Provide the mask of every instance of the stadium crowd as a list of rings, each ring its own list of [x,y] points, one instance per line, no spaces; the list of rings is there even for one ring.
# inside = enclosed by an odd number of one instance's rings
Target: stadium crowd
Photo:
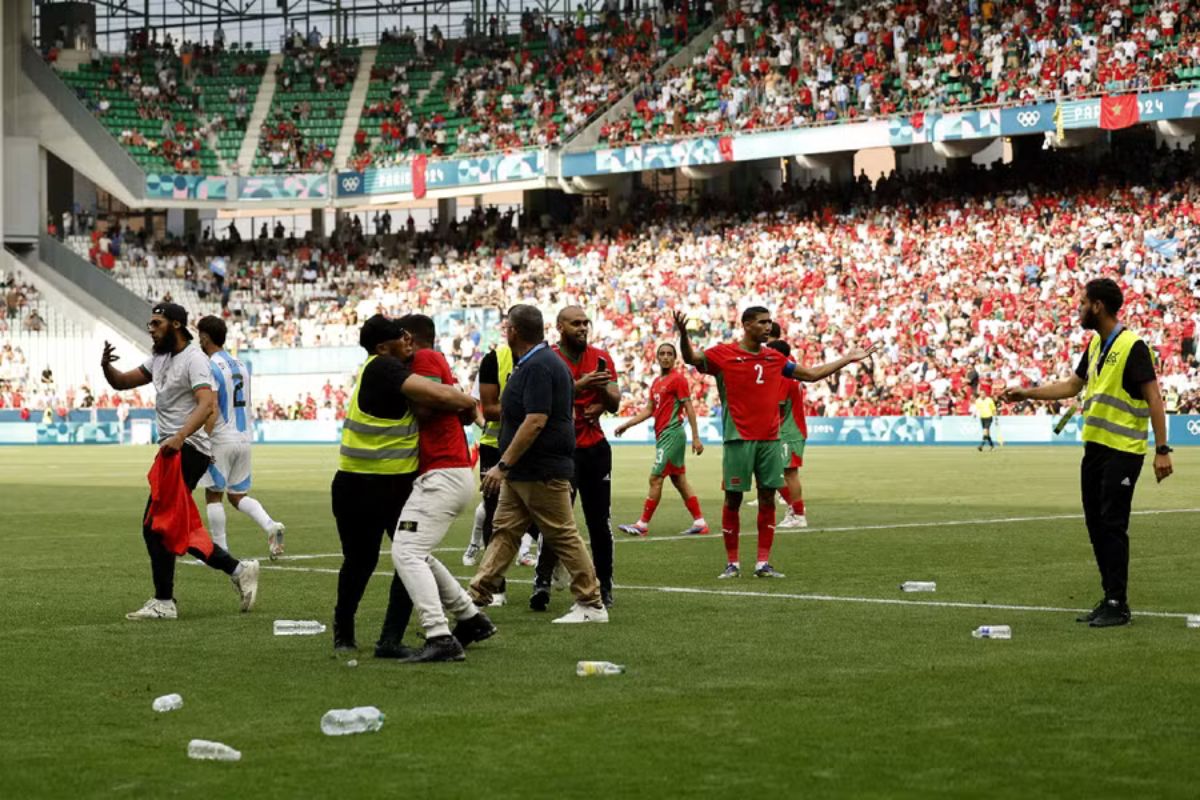
[[[377,237],[346,221],[327,243],[264,238],[238,244],[212,239],[195,249],[181,244],[135,244],[121,260],[116,276],[142,275],[140,287],[195,292],[177,300],[199,304],[194,313],[222,312],[230,323],[230,344],[238,349],[353,344],[361,320],[376,312],[398,315],[416,307],[430,313],[471,306],[501,308],[523,299],[550,309],[578,302],[594,316],[594,340],[615,355],[628,410],[639,407],[653,372],[653,346],[671,337],[668,316],[673,306],[686,309],[701,341],[728,339],[735,327],[738,308],[755,302],[772,308],[799,360],[816,363],[857,342],[883,342],[884,356],[808,393],[811,414],[840,415],[966,413],[974,393],[1048,380],[1052,369],[1081,351],[1086,334],[1075,324],[1074,307],[1079,286],[1097,274],[1119,275],[1127,290],[1126,323],[1143,333],[1159,357],[1168,408],[1198,408],[1200,381],[1195,353],[1200,273],[1193,267],[1199,254],[1200,185],[1191,152],[1125,148],[1094,164],[1060,153],[1016,165],[882,178],[873,188],[865,178],[841,188],[824,185],[758,192],[758,208],[735,207],[710,198],[691,209],[671,208],[649,194],[620,211],[620,223],[584,219],[564,228],[530,219],[518,230],[510,213],[480,212],[443,236],[403,228],[398,235]],[[442,343],[461,382],[470,384],[488,332],[463,328]],[[710,383],[695,382],[699,410],[710,411],[717,401]],[[226,276],[204,266],[204,259],[220,260]]]
[[[721,12],[721,29],[689,65],[646,80],[635,91],[635,105],[606,124],[601,137],[610,144],[702,134],[713,134],[909,113],[919,129],[926,111],[980,105],[1004,105],[1106,92],[1154,89],[1195,80],[1192,71],[1200,61],[1200,33],[1193,29],[1192,9],[1173,0],[1141,3],[1112,0],[1006,3],[989,0],[918,3],[880,1],[847,8],[831,0],[795,3],[731,3]]]

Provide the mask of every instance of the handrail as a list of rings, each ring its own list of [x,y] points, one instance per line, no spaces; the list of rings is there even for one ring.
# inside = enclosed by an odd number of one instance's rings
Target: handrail
[[[103,271],[78,255],[74,250],[43,232],[38,239],[38,259],[83,292],[95,302],[90,304],[94,311],[107,310],[118,321],[138,332],[143,331],[145,323],[150,315],[151,304]]]
[[[90,147],[134,199],[144,199],[146,182],[145,173],[125,149],[47,63],[29,41],[22,41],[21,61],[24,74],[67,121],[76,134]]]

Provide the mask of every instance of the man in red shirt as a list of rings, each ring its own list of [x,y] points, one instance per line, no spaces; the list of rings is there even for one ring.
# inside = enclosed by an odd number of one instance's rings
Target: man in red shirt
[[[614,548],[610,520],[612,453],[600,423],[601,415],[618,411],[620,398],[613,359],[607,352],[588,344],[592,321],[580,306],[567,306],[559,312],[556,325],[561,341],[553,349],[566,362],[574,381],[574,408],[576,440],[574,477],[572,483],[572,502],[576,495],[580,496],[590,541],[593,560],[605,608],[612,607],[613,562]],[[549,605],[551,579],[558,557],[543,543],[537,564],[534,591],[530,599],[530,608],[540,611],[545,610]]]
[[[419,424],[419,475],[401,512],[392,546],[392,560],[419,616],[419,622],[425,630],[425,646],[419,651],[411,652],[398,643],[380,643],[398,652],[386,654],[408,663],[463,661],[465,645],[491,637],[497,630],[443,564],[432,555],[459,514],[474,498],[474,474],[463,425],[475,423],[474,400],[468,410],[460,413],[413,408]],[[456,383],[444,356],[432,349],[436,334],[434,321],[426,315],[410,314],[398,320],[398,325],[410,334],[416,347],[410,367],[413,373],[449,387]],[[448,625],[447,610],[458,619],[452,635]]]
[[[682,419],[686,413],[692,433],[692,449],[699,456],[704,448],[700,439],[695,411],[692,404],[687,380],[682,373],[676,370],[677,352],[674,344],[664,343],[657,349],[656,358],[663,373],[652,384],[650,394],[652,402],[640,413],[619,426],[614,433],[618,437],[631,428],[653,417],[655,421],[656,456],[650,477],[649,493],[641,517],[635,524],[619,526],[623,532],[637,536],[646,536],[648,525],[661,499],[664,477],[669,476],[693,518],[693,524],[682,535],[696,535],[708,533],[709,529],[703,517],[698,499],[694,494],[686,478],[685,456],[687,443],[683,430]]]
[[[743,336],[738,344],[718,344],[698,354],[694,352],[688,335],[686,314],[678,311],[673,316],[680,335],[680,352],[685,362],[716,378],[722,406],[724,448],[723,455],[723,484],[725,499],[722,515],[722,530],[727,556],[727,567],[718,577],[723,579],[740,577],[738,546],[741,501],[752,481],[757,485],[759,505],[757,514],[758,548],[755,576],[768,578],[785,577],[768,562],[775,531],[775,491],[784,486],[784,449],[780,440],[779,398],[783,395],[782,382],[788,379],[815,382],[836,373],[849,364],[869,358],[880,346],[855,350],[838,360],[812,368],[800,367],[777,351],[763,346],[770,337],[772,322],[769,310],[760,306],[751,306],[743,311],[741,317]]]

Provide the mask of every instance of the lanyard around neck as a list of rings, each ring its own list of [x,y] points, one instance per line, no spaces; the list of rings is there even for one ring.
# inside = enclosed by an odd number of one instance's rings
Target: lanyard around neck
[[[1118,323],[1105,341],[1100,352],[1095,369],[1098,374],[1102,368],[1106,358],[1116,338],[1122,331],[1124,326]]]
[[[518,367],[539,351],[548,347],[547,343],[544,341],[537,345],[519,359],[516,366]]]

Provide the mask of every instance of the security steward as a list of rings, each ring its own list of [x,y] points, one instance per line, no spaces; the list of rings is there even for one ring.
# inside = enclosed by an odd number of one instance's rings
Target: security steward
[[[358,373],[343,426],[338,469],[332,483],[332,506],[344,559],[339,573],[334,622],[334,649],[340,651],[357,649],[354,616],[378,561],[383,534],[393,537],[402,508],[409,496],[418,471],[418,424],[411,404],[417,403],[435,410],[459,411],[462,394],[453,388],[412,374],[407,366],[415,349],[411,336],[396,321],[377,314],[366,321],[360,332],[360,344],[369,354]],[[400,643],[414,607],[400,579],[394,573],[388,610],[376,651],[376,657],[402,658],[412,653]]]
[[[481,479],[500,459],[499,442],[501,409],[500,398],[507,384],[514,367],[514,361],[511,348],[506,344],[502,344],[484,356],[481,361],[478,375],[480,403],[485,425],[479,440],[479,467]],[[482,531],[484,548],[490,543],[494,524],[494,517],[499,494],[484,494],[485,517]],[[507,336],[508,323],[506,319],[502,324],[503,335]]]
[[[1074,373],[1069,379],[1041,387],[1007,390],[1001,398],[1006,401],[1068,399],[1085,390],[1082,407],[1085,452],[1081,467],[1081,488],[1086,523],[1101,577],[1105,597],[1093,610],[1077,619],[1095,628],[1129,624],[1131,615],[1127,600],[1129,553],[1128,527],[1133,492],[1141,470],[1148,443],[1148,428],[1153,425],[1156,447],[1153,467],[1158,483],[1173,473],[1163,401],[1151,352],[1143,340],[1116,319],[1124,299],[1117,282],[1105,277],[1088,282],[1080,299],[1080,325],[1095,332]]]

